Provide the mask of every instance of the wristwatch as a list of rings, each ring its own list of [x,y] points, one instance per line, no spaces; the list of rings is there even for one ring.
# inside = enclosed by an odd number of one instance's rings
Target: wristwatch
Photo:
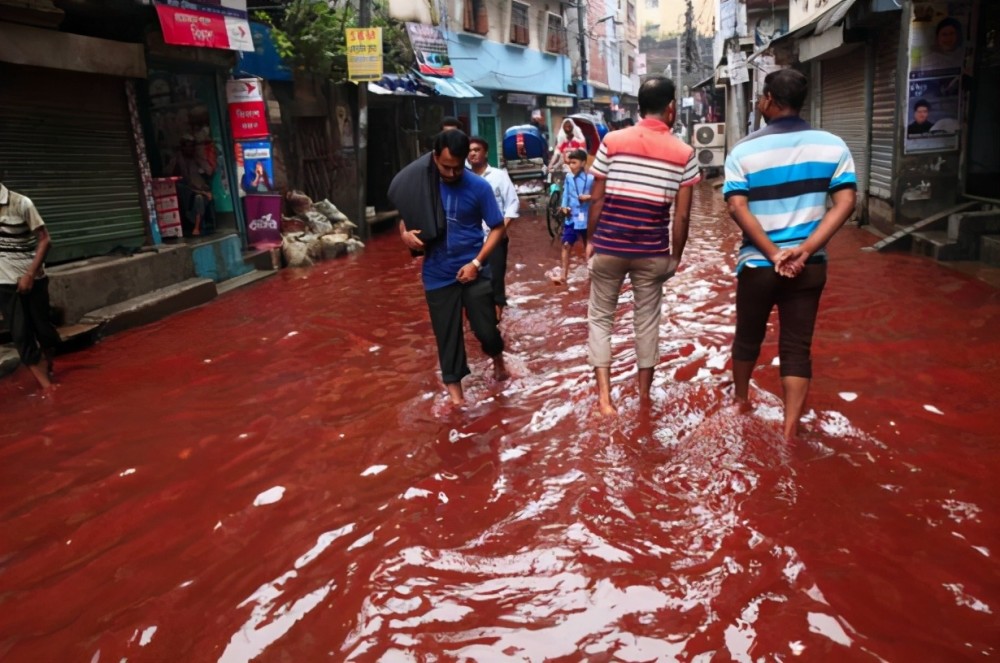
[[[474,258],[471,262],[477,269],[477,270],[481,269],[482,265],[478,258]]]

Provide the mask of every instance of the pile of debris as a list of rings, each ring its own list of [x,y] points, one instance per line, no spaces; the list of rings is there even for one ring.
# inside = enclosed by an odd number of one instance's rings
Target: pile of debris
[[[307,195],[299,191],[289,191],[286,196],[286,201],[294,216],[282,218],[282,252],[286,265],[290,267],[302,267],[311,266],[317,262],[359,252],[365,244],[355,237],[356,224],[351,221],[327,199],[315,204]]]

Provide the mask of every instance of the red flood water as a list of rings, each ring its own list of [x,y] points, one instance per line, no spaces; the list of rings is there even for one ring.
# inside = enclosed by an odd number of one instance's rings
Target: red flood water
[[[585,354],[587,283],[576,256],[568,290],[546,282],[560,255],[537,219],[525,216],[512,230],[508,311],[502,324],[514,378],[498,385],[476,347],[464,411],[445,405],[418,269],[392,232],[373,240],[364,255],[278,276],[156,324],[112,337],[92,348],[58,358],[61,386],[53,400],[37,399],[25,372],[0,382],[0,611],[0,660],[21,662],[258,661],[944,661],[993,659],[1000,653],[1000,579],[998,527],[1000,295],[984,284],[911,255],[860,253],[874,238],[854,228],[837,235],[814,348],[816,372],[803,442],[791,448],[781,440],[775,337],[770,336],[760,360],[753,413],[740,416],[727,407],[729,350],[734,322],[733,260],[738,238],[715,189],[698,189],[691,239],[680,274],[668,283],[653,412],[640,415],[633,386],[630,308],[623,306],[616,331],[614,389],[622,412],[617,422],[594,423],[596,400]]]

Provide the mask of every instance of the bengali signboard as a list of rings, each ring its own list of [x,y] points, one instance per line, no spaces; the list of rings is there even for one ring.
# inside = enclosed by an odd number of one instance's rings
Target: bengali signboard
[[[166,0],[155,4],[165,43],[173,45],[220,49],[239,51],[254,51],[254,46],[246,9],[245,2],[227,2],[216,5]]]
[[[236,140],[265,137],[269,136],[266,107],[261,90],[261,83],[258,78],[228,80],[226,84],[226,91],[230,121],[233,136]]]
[[[382,31],[380,27],[369,27],[367,28],[346,28],[348,79],[355,82],[377,82],[383,77]]]

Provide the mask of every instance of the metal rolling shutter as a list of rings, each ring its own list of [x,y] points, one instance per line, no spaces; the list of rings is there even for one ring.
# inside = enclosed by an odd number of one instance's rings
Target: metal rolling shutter
[[[822,61],[822,71],[821,128],[838,136],[845,141],[854,158],[859,194],[867,190],[868,174],[868,125],[865,105],[865,51],[858,49],[842,57]]]
[[[0,71],[0,157],[6,186],[32,199],[46,223],[54,242],[47,261],[56,262],[104,254],[117,246],[138,247],[146,240],[136,159],[134,155],[123,78],[5,65]]]
[[[873,100],[869,186],[869,195],[886,200],[892,200],[892,174],[894,166],[896,125],[896,73],[900,31],[898,21],[893,21],[880,29],[875,56],[875,66],[873,90]]]

